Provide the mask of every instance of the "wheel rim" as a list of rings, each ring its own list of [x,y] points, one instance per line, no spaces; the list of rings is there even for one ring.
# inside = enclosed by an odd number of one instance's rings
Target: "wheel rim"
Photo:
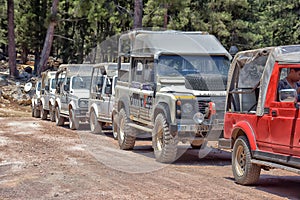
[[[120,134],[121,135],[119,135],[122,142],[124,139],[124,133],[125,135],[124,131],[124,127],[125,121],[123,117],[122,117],[120,121],[120,132],[119,130]]]
[[[236,151],[235,162],[236,164],[235,165],[236,171],[238,176],[243,176],[243,175],[245,171],[246,163],[246,155],[244,149],[244,147],[240,145],[240,147],[239,145]]]
[[[70,128],[75,129],[79,128],[77,126],[76,128],[76,123],[75,114],[73,109],[71,109],[69,113],[69,118]]]
[[[58,124],[59,118],[59,112],[57,108],[55,114],[55,119]]]
[[[91,121],[90,124],[92,133],[95,129],[95,115],[93,114],[91,114]]]
[[[70,127],[74,126],[73,125],[73,117],[72,108],[69,112],[69,119]]]
[[[157,150],[160,151],[162,150],[163,146],[163,129],[161,125],[159,125],[156,135],[157,146]]]
[[[116,138],[117,138],[117,130],[116,123],[113,123],[112,127],[113,125],[113,137]]]
[[[119,138],[118,137],[118,134],[117,127],[118,129],[117,125],[117,121],[115,117],[113,117],[112,122],[112,128],[114,140],[115,139]]]

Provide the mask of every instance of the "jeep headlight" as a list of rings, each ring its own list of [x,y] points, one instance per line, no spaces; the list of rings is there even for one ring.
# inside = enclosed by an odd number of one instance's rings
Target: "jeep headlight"
[[[188,114],[192,112],[193,110],[194,109],[192,104],[190,103],[184,103],[182,106],[182,111],[184,114]]]
[[[87,108],[88,106],[88,100],[84,99],[79,99],[78,104],[79,107],[82,108]]]

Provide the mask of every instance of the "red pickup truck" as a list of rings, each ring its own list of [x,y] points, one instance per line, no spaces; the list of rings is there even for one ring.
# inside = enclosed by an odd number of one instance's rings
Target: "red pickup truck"
[[[278,168],[294,172],[300,174],[300,117],[296,82],[293,87],[279,88],[279,82],[285,79],[288,74],[291,70],[297,71],[300,70],[300,45],[289,46],[271,47],[240,52],[236,55],[229,70],[228,79],[224,126],[224,134],[219,140],[219,148],[225,148],[232,149],[232,168],[234,177],[237,183],[244,185],[249,185],[257,183],[262,169],[268,170],[274,168]]]

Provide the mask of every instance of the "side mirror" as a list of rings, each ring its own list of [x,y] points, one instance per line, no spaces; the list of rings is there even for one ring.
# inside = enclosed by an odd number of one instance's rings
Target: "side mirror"
[[[64,85],[63,89],[64,87],[64,91],[69,91],[69,85]]]
[[[282,102],[297,102],[297,91],[294,89],[283,89],[279,91],[279,101]]]
[[[47,84],[45,87],[46,92],[47,91],[49,91],[49,86]]]

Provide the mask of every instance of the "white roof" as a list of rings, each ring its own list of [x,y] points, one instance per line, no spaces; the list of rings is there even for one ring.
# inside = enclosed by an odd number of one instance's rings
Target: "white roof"
[[[217,39],[215,36],[208,34],[204,32],[192,32],[170,31],[134,31],[120,37],[120,43],[127,43],[123,40],[128,40],[132,41],[131,52],[132,55],[139,55],[143,54],[147,55],[168,54],[189,55],[193,54],[210,55],[224,55],[231,59],[231,56],[228,52]],[[127,49],[121,46],[119,47],[119,53],[128,53],[128,47]]]

